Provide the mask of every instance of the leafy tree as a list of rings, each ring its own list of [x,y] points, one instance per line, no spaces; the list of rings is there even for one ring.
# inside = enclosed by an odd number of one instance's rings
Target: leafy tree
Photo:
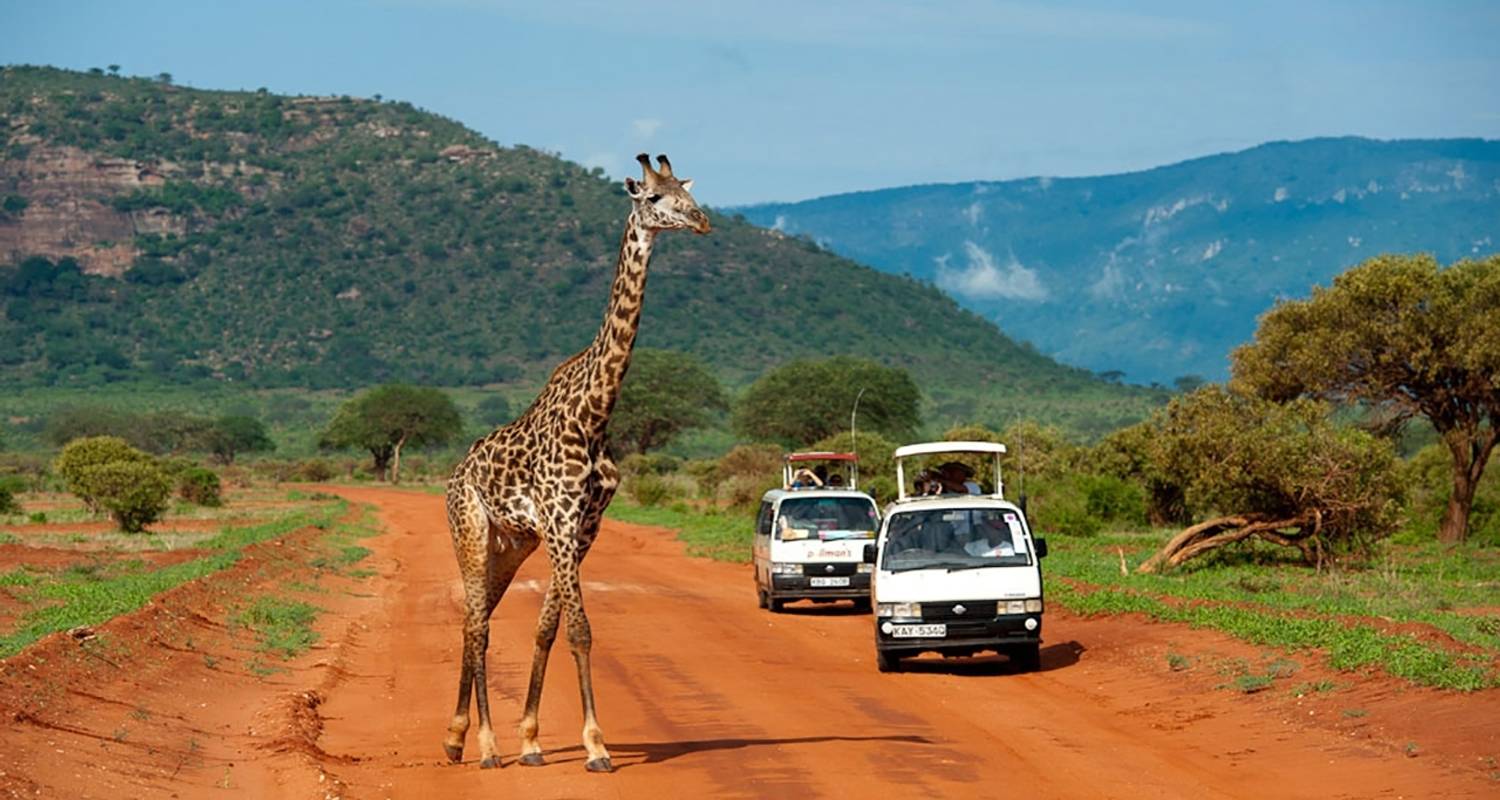
[[[252,452],[266,452],[274,450],[274,444],[270,439],[263,424],[257,418],[241,415],[226,415],[216,420],[204,434],[204,444],[218,462],[227,465],[232,464],[237,454]]]
[[[476,404],[473,416],[481,426],[490,427],[498,427],[511,421],[516,417],[510,404],[503,395],[496,393],[490,393]]]
[[[680,431],[705,426],[711,422],[714,413],[728,410],[728,401],[718,381],[701,360],[689,354],[662,350],[640,349],[635,352],[610,422],[610,437],[622,446],[622,451],[643,453],[664,446]]]
[[[399,483],[401,449],[407,446],[420,446],[446,443],[461,432],[462,422],[458,411],[449,396],[438,389],[391,384],[367,391],[343,404],[320,438],[320,446],[334,448],[356,447],[368,450],[372,455],[376,472],[383,481],[389,471],[391,483]]]
[[[1162,472],[1172,468],[1187,476],[1186,496],[1189,507],[1219,514],[1179,533],[1137,569],[1145,573],[1176,565],[1220,547],[1253,538],[1298,549],[1306,561],[1320,563],[1331,554],[1367,553],[1372,542],[1390,534],[1399,525],[1403,483],[1392,443],[1361,430],[1334,424],[1327,404],[1302,398],[1283,405],[1211,386],[1172,402],[1152,417],[1150,457]]]
[[[171,486],[165,474],[150,460],[116,460],[84,467],[79,476],[78,484],[103,510],[107,510],[125,532],[134,533],[142,531],[146,525],[159,519],[169,506]]]
[[[1447,543],[1465,540],[1474,494],[1496,442],[1500,415],[1500,256],[1457,263],[1443,270],[1431,256],[1384,255],[1370,260],[1335,278],[1332,288],[1315,287],[1310,300],[1282,302],[1264,315],[1253,340],[1232,355],[1235,386],[1276,401],[1305,396],[1368,406],[1399,420],[1421,415],[1433,425],[1451,455],[1453,488],[1437,536]]]
[[[751,440],[770,441],[796,446],[821,439],[848,428],[854,403],[858,396],[858,428],[877,432],[891,439],[909,439],[920,423],[918,408],[921,396],[915,382],[905,370],[854,357],[841,356],[820,360],[797,360],[775,368],[754,382],[734,411],[734,429]]]
[[[119,462],[135,462],[148,463],[152,460],[149,455],[132,447],[122,438],[113,436],[96,436],[77,439],[65,445],[53,465],[53,472],[63,479],[66,489],[80,498],[92,510],[97,512],[103,509],[102,500],[93,491],[94,485],[87,480],[88,471],[96,467]]]

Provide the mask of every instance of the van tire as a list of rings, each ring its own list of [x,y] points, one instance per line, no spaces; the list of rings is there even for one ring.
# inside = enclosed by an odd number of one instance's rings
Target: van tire
[[[853,606],[856,611],[866,613],[870,612],[872,609],[872,604],[870,598],[866,597],[853,599]]]
[[[765,590],[757,588],[757,598],[758,608],[765,609],[768,607],[768,603],[767,594]]]
[[[1022,645],[1010,651],[1009,657],[1018,672],[1034,672],[1040,670],[1040,646],[1038,642],[1033,644]]]
[[[885,651],[877,650],[876,655],[877,667],[879,672],[884,673],[901,672],[900,658],[894,654]]]
[[[786,601],[772,597],[768,597],[768,607],[771,612],[775,613],[779,613],[783,611]]]

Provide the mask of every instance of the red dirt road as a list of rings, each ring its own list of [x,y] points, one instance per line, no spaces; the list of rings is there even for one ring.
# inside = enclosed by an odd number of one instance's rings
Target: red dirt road
[[[1118,618],[1086,619],[1050,614],[1041,673],[1013,674],[999,661],[909,661],[909,673],[882,676],[874,668],[869,617],[827,606],[775,616],[756,608],[747,567],[687,558],[668,532],[608,522],[583,571],[595,643],[595,682],[602,724],[617,770],[612,776],[585,773],[579,739],[582,722],[572,661],[560,639],[551,662],[541,720],[546,767],[516,765],[516,734],[546,562],[534,555],[495,614],[489,659],[491,700],[505,767],[480,771],[473,727],[464,764],[448,765],[440,747],[457,689],[461,592],[439,496],[382,489],[338,488],[348,499],[377,505],[387,533],[368,542],[377,576],[317,598],[323,643],[276,676],[213,679],[200,687],[196,654],[169,674],[125,679],[96,666],[88,692],[37,710],[10,711],[0,745],[0,784],[18,796],[223,796],[464,797],[1191,797],[1496,797],[1500,790],[1497,692],[1461,696],[1405,687],[1389,679],[1329,674],[1312,667],[1264,694],[1246,696],[1224,688],[1212,665],[1231,658],[1262,659],[1259,651],[1212,633]],[[167,727],[132,756],[108,735],[132,705],[151,707]],[[1298,700],[1287,691],[1293,682],[1324,677],[1338,681],[1340,690]],[[1191,657],[1195,667],[1175,673],[1165,663],[1168,651]],[[112,719],[88,698],[113,702]]]

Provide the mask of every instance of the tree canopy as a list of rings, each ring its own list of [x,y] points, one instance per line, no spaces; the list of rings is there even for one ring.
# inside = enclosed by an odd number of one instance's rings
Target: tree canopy
[[[389,469],[391,482],[399,482],[400,456],[404,447],[444,444],[462,431],[462,422],[457,408],[447,394],[437,389],[396,384],[390,384],[371,389],[344,403],[339,409],[320,438],[320,446],[332,448],[362,448],[372,453],[376,472],[384,480]]]
[[[1431,256],[1384,255],[1370,260],[1336,277],[1331,288],[1316,287],[1310,300],[1281,302],[1263,317],[1253,342],[1238,349],[1233,356],[1234,386],[1274,401],[1306,396],[1362,405],[1400,421],[1420,414],[1433,425],[1452,456],[1453,490],[1437,535],[1444,542],[1464,540],[1474,493],[1497,440],[1496,420],[1500,418],[1500,304],[1500,255],[1441,268]]]
[[[1339,554],[1366,552],[1372,542],[1393,532],[1399,523],[1403,488],[1392,443],[1360,429],[1335,424],[1325,403],[1303,399],[1284,404],[1232,393],[1215,384],[1173,401],[1148,422],[1144,457],[1153,465],[1149,473],[1177,476],[1183,483],[1186,505],[1197,513],[1217,515],[1178,534],[1155,556],[1140,566],[1142,572],[1175,565],[1221,546],[1254,538],[1296,548],[1309,563]]]
[[[728,410],[728,400],[719,382],[699,358],[686,353],[649,349],[636,349],[610,421],[610,436],[623,452],[644,452],[664,446],[681,431],[708,425],[716,414]]]
[[[851,356],[839,356],[826,359],[793,361],[769,371],[753,383],[735,409],[733,424],[737,432],[752,440],[777,442],[791,446],[805,445],[847,429],[858,396],[858,426],[897,441],[910,439],[920,423],[919,408],[921,393],[906,370]]]

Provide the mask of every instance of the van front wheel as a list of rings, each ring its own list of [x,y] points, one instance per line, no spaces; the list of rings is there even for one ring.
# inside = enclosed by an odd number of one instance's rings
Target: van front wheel
[[[876,650],[878,671],[883,673],[900,672],[900,659],[895,654],[879,650]]]
[[[767,592],[762,589],[758,589],[757,592],[758,607],[762,609],[768,608],[768,601]]]

